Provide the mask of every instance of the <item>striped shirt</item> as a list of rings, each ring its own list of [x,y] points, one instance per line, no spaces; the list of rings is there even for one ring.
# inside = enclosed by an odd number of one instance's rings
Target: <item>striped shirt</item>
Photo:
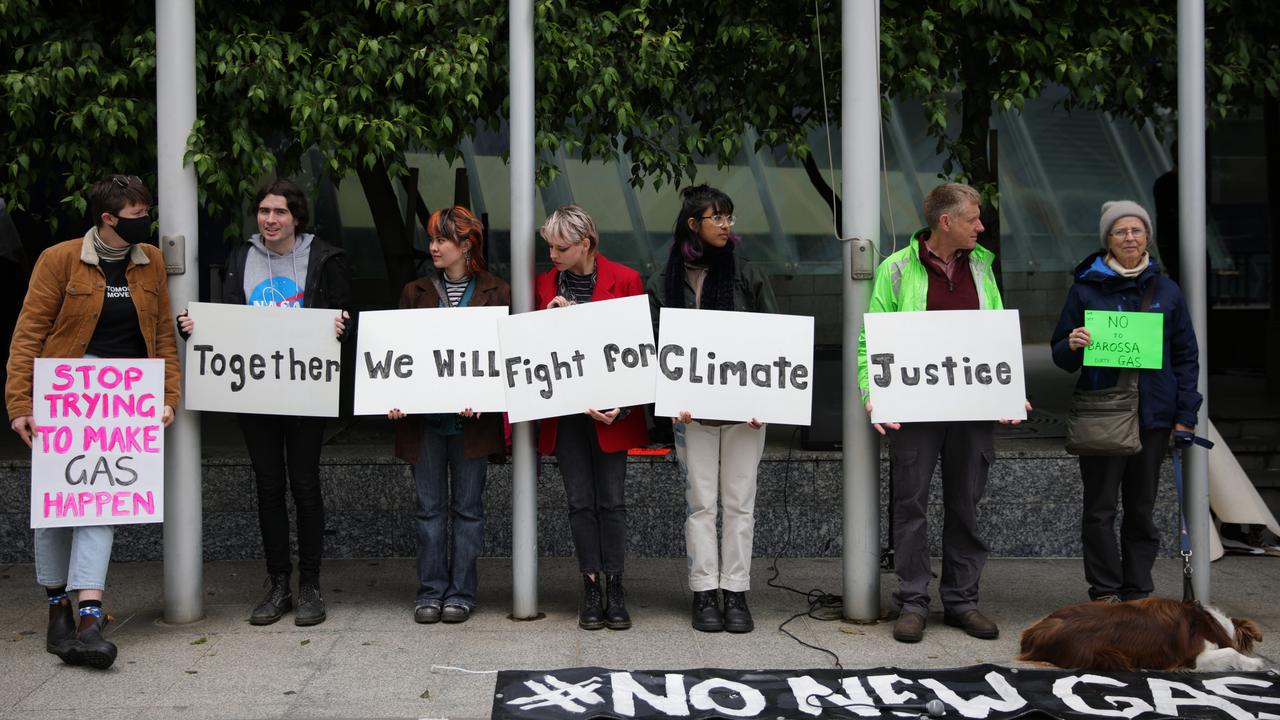
[[[558,293],[567,299],[578,304],[586,303],[591,301],[597,279],[597,270],[593,270],[590,275],[580,275],[567,271],[561,272],[558,277]]]
[[[458,280],[453,280],[445,276],[444,281],[449,307],[457,307],[464,296],[467,288],[471,280],[470,275]]]

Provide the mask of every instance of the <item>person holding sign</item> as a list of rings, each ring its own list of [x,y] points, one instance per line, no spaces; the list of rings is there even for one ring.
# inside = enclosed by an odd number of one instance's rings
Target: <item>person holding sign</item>
[[[939,589],[944,608],[944,622],[980,639],[998,638],[998,626],[977,609],[979,582],[989,551],[978,531],[977,510],[994,456],[992,423],[985,421],[948,421],[944,422],[876,423],[874,429],[890,438],[893,528],[895,570],[899,585],[892,598],[899,611],[892,635],[900,642],[913,643],[922,640],[931,603],[928,588],[931,572],[928,550],[927,506],[933,470],[941,456],[944,511],[942,578]],[[915,231],[908,246],[884,259],[876,269],[868,312],[906,312],[952,310],[999,310],[1004,307],[992,268],[995,255],[976,242],[984,227],[980,219],[980,194],[970,186],[948,182],[928,192],[923,209],[928,227]],[[865,326],[859,337],[858,381],[867,412],[871,415]]]
[[[394,407],[387,416],[398,421],[395,450],[397,458],[413,464],[417,496],[416,525],[419,586],[414,613],[416,623],[465,622],[476,606],[477,560],[483,545],[484,513],[482,499],[489,455],[503,452],[505,443],[501,413],[474,413],[468,407],[455,414],[407,415]],[[434,211],[427,223],[432,261],[437,271],[407,284],[401,294],[400,308],[451,308],[511,305],[509,284],[487,271],[483,253],[483,225],[463,206]]]
[[[1099,231],[1103,249],[1090,254],[1075,268],[1074,279],[1050,342],[1054,363],[1068,372],[1080,371],[1077,390],[1093,390],[1116,387],[1123,375],[1137,374],[1137,403],[1140,449],[1130,456],[1093,456],[1082,453],[1079,458],[1083,488],[1082,536],[1084,568],[1092,600],[1118,601],[1145,598],[1153,591],[1152,567],[1159,548],[1159,532],[1152,518],[1162,464],[1172,430],[1193,431],[1202,397],[1198,391],[1198,344],[1183,294],[1175,282],[1163,274],[1158,261],[1150,256],[1151,224],[1148,212],[1135,202],[1122,200],[1103,203]],[[1158,344],[1140,350],[1158,362],[1155,368],[1133,367],[1091,366],[1088,351],[1095,334],[1084,320],[1091,309],[1123,313],[1156,312],[1163,318]],[[1114,528],[1118,502],[1124,503],[1119,546]]]
[[[587,409],[581,414],[541,420],[539,427],[539,453],[555,455],[565,484],[571,530],[584,588],[578,623],[584,629],[626,629],[631,626],[622,579],[627,538],[624,484],[628,449],[649,443],[643,412],[633,412],[633,408]],[[548,245],[553,268],[535,278],[535,308],[546,309],[643,294],[641,278],[634,269],[609,261],[599,251],[599,234],[593,219],[577,205],[565,205],[552,212],[539,231]],[[608,585],[602,588],[601,575]]]
[[[89,209],[95,225],[81,238],[60,243],[43,252],[36,263],[12,338],[7,369],[6,404],[12,428],[29,447],[40,430],[33,420],[33,370],[35,358],[160,358],[165,361],[164,426],[171,424],[180,394],[179,364],[173,328],[169,321],[169,296],[163,255],[151,241],[150,192],[136,176],[113,174],[94,184],[89,193]],[[46,649],[69,664],[84,664],[97,668],[109,667],[117,656],[117,647],[101,635],[108,619],[101,607],[114,536],[112,525],[36,528],[33,536],[37,581],[46,588],[49,608]],[[77,592],[78,618],[72,613],[68,592]]]
[[[319,479],[319,463],[324,427],[324,418],[240,413],[239,418],[257,485],[259,523],[266,557],[269,590],[251,612],[250,623],[256,625],[272,624],[296,606],[295,625],[302,626],[320,624],[327,616],[319,585],[325,515]],[[298,184],[280,177],[261,186],[254,197],[258,232],[232,250],[225,268],[222,303],[269,307],[335,309],[334,332],[341,341],[349,339],[350,297],[346,253],[304,231],[310,218],[306,196]],[[286,503],[286,480],[292,492],[297,518],[299,581],[296,604],[291,591],[290,529]],[[196,332],[194,320],[184,311],[177,319],[184,340]]]
[[[673,419],[676,454],[686,476],[687,515],[685,529],[689,566],[688,583],[693,593],[692,627],[705,632],[750,632],[755,626],[745,597],[750,585],[757,472],[765,441],[764,425],[753,417],[743,423],[693,419],[687,411]],[[778,312],[775,297],[767,279],[735,251],[741,239],[730,232],[735,222],[733,201],[724,193],[705,184],[682,190],[682,207],[673,227],[672,244],[665,270],[652,276],[646,286],[656,324],[662,307],[772,313]],[[718,504],[723,507],[723,538],[717,543]]]

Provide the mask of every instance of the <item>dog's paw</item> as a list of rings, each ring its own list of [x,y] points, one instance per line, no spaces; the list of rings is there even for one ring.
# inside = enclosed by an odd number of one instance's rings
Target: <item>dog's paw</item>
[[[1239,670],[1249,672],[1260,672],[1266,670],[1266,663],[1260,658],[1241,655],[1238,660]]]

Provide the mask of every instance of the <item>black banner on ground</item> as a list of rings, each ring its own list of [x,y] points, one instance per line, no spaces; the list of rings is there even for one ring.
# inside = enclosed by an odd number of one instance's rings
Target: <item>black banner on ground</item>
[[[938,717],[992,720],[1037,716],[1073,720],[1091,718],[1228,718],[1234,720],[1280,720],[1280,676],[1274,673],[1117,673],[1009,668],[990,665],[944,670],[917,670],[889,668],[849,671],[825,670],[754,671],[702,669],[679,671],[618,671],[600,668],[576,668],[546,671],[502,671],[497,677],[492,717],[500,719],[665,718],[885,718]]]

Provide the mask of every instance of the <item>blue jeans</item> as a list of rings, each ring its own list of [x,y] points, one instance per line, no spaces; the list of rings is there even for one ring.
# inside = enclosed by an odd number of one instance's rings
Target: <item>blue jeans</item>
[[[113,544],[114,525],[40,528],[34,529],[35,564],[38,584],[47,587],[58,587],[66,584],[68,590],[105,590],[105,582]]]
[[[417,562],[420,585],[417,605],[452,604],[474,608],[476,604],[477,560],[482,548],[484,516],[482,498],[487,468],[487,458],[466,458],[463,434],[443,435],[427,430],[424,434],[420,458],[414,469],[417,497],[415,524],[417,535]],[[447,544],[446,531],[448,520],[452,525]]]

